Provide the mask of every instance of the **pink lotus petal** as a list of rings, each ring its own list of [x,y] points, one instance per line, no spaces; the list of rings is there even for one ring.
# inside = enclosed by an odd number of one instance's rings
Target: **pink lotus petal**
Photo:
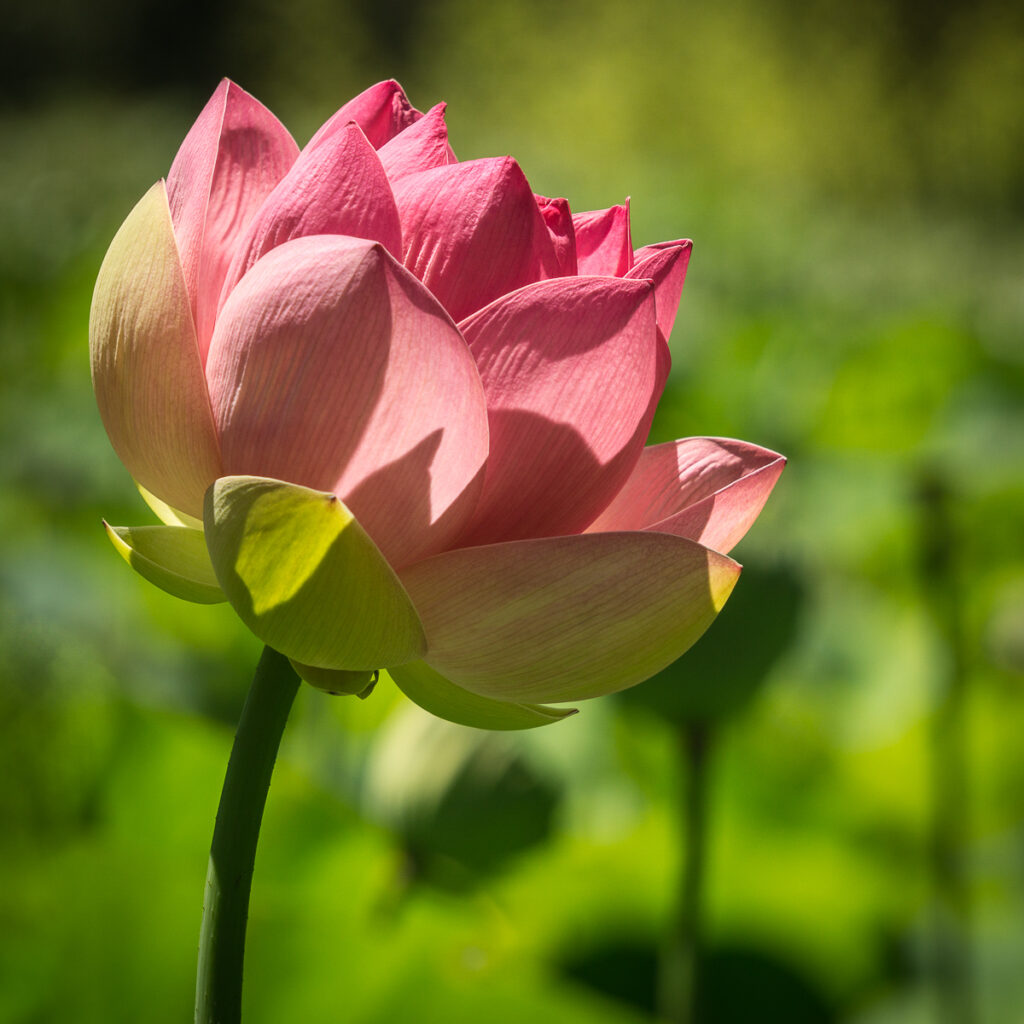
[[[623,276],[633,266],[633,257],[630,230],[628,199],[625,204],[603,210],[591,211],[573,215],[579,273],[591,275]]]
[[[552,240],[561,276],[575,276],[578,272],[575,236],[571,212],[568,201],[563,198],[549,198],[537,195],[535,198]]]
[[[739,440],[697,437],[646,447],[633,473],[615,499],[590,527],[589,532],[632,530],[651,530],[690,538],[718,551],[727,552],[741,539],[757,517],[781,473],[786,461],[780,454]]]
[[[656,413],[657,406],[661,399],[669,377],[672,361],[671,352],[667,342],[661,330],[656,327],[656,346],[655,383],[647,410],[641,421],[641,427],[644,439],[648,436]]]
[[[590,698],[634,685],[673,662],[700,636],[725,602],[739,574],[739,566],[730,559],[686,539],[665,534],[637,532],[593,534],[519,541],[449,551],[406,568],[399,576],[420,617],[427,640],[426,662],[453,683],[482,696],[511,701],[564,701]]]
[[[417,275],[457,321],[504,294],[541,279],[558,276],[560,270],[551,238],[523,172],[511,157],[465,161],[403,177],[393,185],[402,223],[405,265]]]
[[[393,181],[404,175],[458,162],[448,142],[448,134],[444,116],[446,105],[441,102],[427,112],[422,118],[401,132],[379,149],[378,154],[389,179]]]
[[[221,305],[244,274],[267,252],[287,241],[309,235],[346,235],[380,242],[397,257],[401,257],[401,229],[396,205],[381,161],[358,126],[351,121],[316,145],[307,145],[289,172],[273,191],[250,223],[224,281]]]
[[[659,327],[657,334],[658,338],[657,353],[657,384],[653,398],[655,405],[659,402],[668,380],[672,363],[671,351],[663,333]],[[651,409],[651,419],[653,420],[655,410]]]
[[[423,117],[422,113],[413,107],[399,84],[393,80],[387,80],[370,87],[348,102],[323,124],[310,141],[309,146],[318,143],[352,121],[358,124],[373,147],[378,149],[406,128]]]
[[[658,325],[666,338],[670,337],[678,309],[692,248],[691,240],[681,240],[674,242],[667,242],[645,247],[635,253],[636,263],[624,276],[628,278],[648,279],[654,283],[658,312]]]
[[[202,515],[204,491],[221,473],[220,455],[197,346],[187,290],[177,249],[164,185],[161,181],[151,188],[129,215],[110,245],[97,279],[90,317],[90,354],[93,384],[102,419],[116,452],[137,482],[165,503],[193,516]]]
[[[580,532],[603,510],[629,476],[647,437],[659,382],[659,352],[653,291],[649,282],[577,276],[537,283],[502,298],[460,324],[477,362],[486,393],[491,442],[483,495],[462,544]]]
[[[183,142],[173,162],[167,180],[170,209],[197,332],[200,355],[205,362],[223,283],[236,245],[247,224],[296,159],[299,150],[291,136],[269,110],[235,84],[225,79],[214,93]]]
[[[222,442],[225,473],[267,476],[334,493],[343,500],[395,567],[444,547],[463,526],[478,498],[487,451],[486,409],[479,377],[466,343],[434,298],[379,245],[343,236],[311,236],[284,243],[259,261],[234,289],[219,317],[207,368],[212,405]]]

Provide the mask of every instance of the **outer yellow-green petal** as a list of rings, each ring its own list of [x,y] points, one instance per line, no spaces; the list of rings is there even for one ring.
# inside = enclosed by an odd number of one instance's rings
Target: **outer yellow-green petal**
[[[537,704],[519,703],[496,700],[474,694],[451,682],[425,663],[421,661],[389,669],[388,673],[406,696],[425,710],[438,717],[457,724],[482,729],[509,731],[533,728],[559,721],[577,713],[577,709],[547,707]]]
[[[420,615],[430,647],[425,660],[446,678],[475,694],[500,700],[555,702],[582,700],[620,690],[641,682],[676,659],[699,638],[725,602],[741,570],[735,561],[685,538],[650,532],[617,532],[523,540],[454,550],[428,558],[402,571],[401,578]]]
[[[316,688],[334,695],[344,695],[367,696],[377,683],[377,671],[354,671],[327,669],[309,666],[292,659],[291,664],[296,673],[306,682]]]
[[[417,659],[425,651],[425,638],[416,612],[397,576],[353,515],[336,496],[276,480],[249,476],[222,477],[207,491],[204,519],[207,543],[214,569],[223,591],[242,620],[257,637],[295,661],[313,667],[364,672]]]
[[[175,509],[145,489],[140,484],[135,483],[143,499],[149,507],[164,524],[171,526],[183,526],[202,531],[204,526],[202,520]]]
[[[201,514],[204,491],[221,472],[219,450],[187,292],[163,182],[155,184],[131,212],[112,241],[97,278],[90,318],[90,354],[93,383],[99,409],[113,447],[134,478],[146,489],[174,508],[196,517]]]
[[[115,548],[133,569],[150,582],[173,596],[192,602],[207,604],[222,602],[226,599],[215,577],[202,531],[180,526],[113,527],[103,522],[108,536]]]

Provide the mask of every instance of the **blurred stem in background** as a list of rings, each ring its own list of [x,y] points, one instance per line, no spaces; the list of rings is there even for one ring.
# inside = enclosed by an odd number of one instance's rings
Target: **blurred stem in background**
[[[680,828],[685,852],[673,916],[663,953],[659,981],[659,1006],[661,1018],[669,1024],[697,1024],[701,994],[702,932],[702,908],[708,835],[710,762],[714,727],[704,721],[678,724],[675,731],[681,779]]]
[[[718,1010],[717,999],[706,984],[703,908],[709,835],[712,760],[715,744],[730,721],[743,714],[768,681],[774,665],[795,641],[804,597],[803,584],[787,565],[747,564],[739,585],[719,619],[689,652],[646,683],[620,694],[622,702],[654,712],[672,729],[679,779],[675,808],[681,852],[679,879],[659,967],[657,1002],[660,1019],[671,1024],[697,1024]]]
[[[977,1020],[970,934],[970,900],[964,860],[969,836],[969,811],[966,722],[968,673],[964,638],[962,601],[955,560],[958,547],[952,508],[953,498],[947,478],[930,469],[920,474],[917,491],[920,541],[920,571],[924,603],[942,650],[942,677],[937,688],[931,740],[932,812],[929,851],[935,895],[932,923],[930,958],[938,1020],[956,1024],[972,1024]]]
[[[241,714],[219,804],[211,848],[204,900],[197,973],[195,1024],[238,1024],[241,1018],[242,971],[250,889],[261,822],[271,778],[284,728],[300,682],[287,658],[267,646],[263,653]]]

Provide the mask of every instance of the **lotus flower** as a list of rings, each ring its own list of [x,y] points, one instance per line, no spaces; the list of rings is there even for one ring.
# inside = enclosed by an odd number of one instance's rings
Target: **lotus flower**
[[[687,240],[632,249],[627,205],[573,215],[566,200],[537,197],[511,157],[457,161],[449,145],[442,104],[422,115],[393,81],[376,85],[341,107],[301,152],[280,122],[254,98],[225,80],[187,135],[167,176],[143,197],[117,232],[98,276],[90,324],[91,366],[98,405],[113,446],[164,526],[107,527],[112,542],[143,576],[174,595],[201,603],[227,599],[253,634],[289,657],[302,677],[328,690],[359,693],[382,667],[411,699],[443,718],[484,728],[525,728],[557,720],[569,712],[537,702],[575,702],[635,685],[672,662],[698,638],[724,604],[741,568],[725,554],[756,519],[785,462],[778,454],[740,441],[698,438],[644,447],[670,364],[668,343],[691,250]]]

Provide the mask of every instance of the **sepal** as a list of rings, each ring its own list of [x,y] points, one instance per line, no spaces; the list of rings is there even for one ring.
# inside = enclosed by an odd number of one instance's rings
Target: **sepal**
[[[172,525],[132,527],[115,527],[103,521],[108,536],[116,550],[133,569],[154,585],[175,597],[196,603],[209,604],[224,602],[226,598],[217,581],[207,550],[202,530]]]
[[[239,617],[258,638],[303,665],[336,670],[367,671],[413,660],[424,653],[426,644],[420,620],[405,590],[383,555],[344,503],[334,495],[269,478],[250,476],[222,476],[207,491],[204,517],[208,550],[218,581]]]
[[[438,717],[457,724],[480,729],[506,731],[530,729],[560,721],[577,713],[578,709],[550,707],[538,704],[511,702],[491,699],[472,693],[453,683],[423,662],[420,661],[389,669],[388,673],[402,692],[421,708]]]
[[[202,531],[203,527],[202,520],[174,508],[147,490],[140,484],[136,483],[136,487],[146,504],[162,523],[169,526],[183,526]]]
[[[332,695],[353,695],[365,700],[375,688],[378,678],[378,671],[354,671],[325,669],[311,666],[292,660],[291,665],[300,678],[312,686]]]

